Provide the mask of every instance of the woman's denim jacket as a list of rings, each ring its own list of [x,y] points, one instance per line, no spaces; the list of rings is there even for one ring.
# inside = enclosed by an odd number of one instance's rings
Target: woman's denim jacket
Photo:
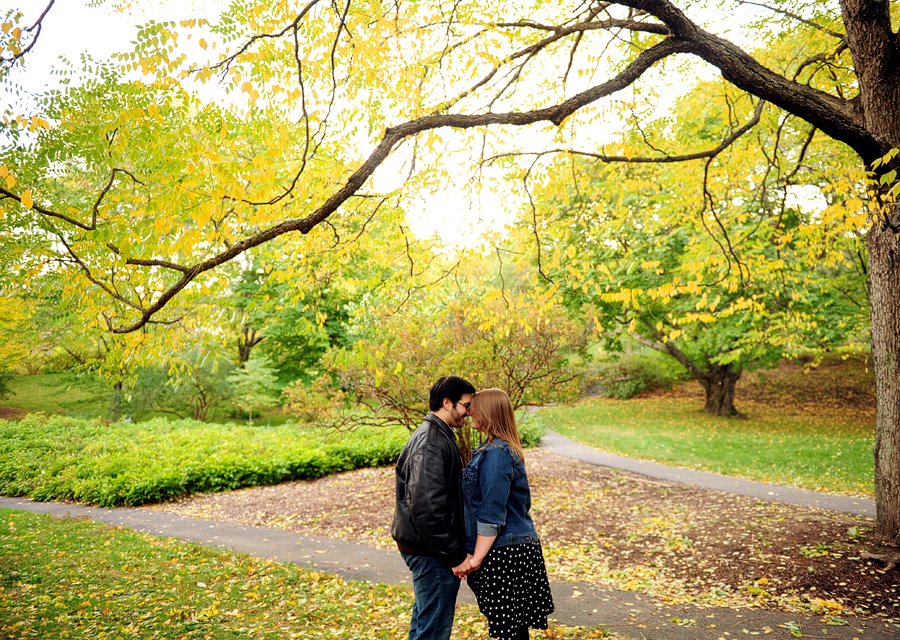
[[[531,505],[530,490],[524,464],[515,456],[507,442],[497,439],[480,446],[474,451],[470,462],[463,470],[463,487],[467,544],[467,552],[473,554],[477,535],[498,536],[492,547],[497,547],[527,542],[538,542],[538,536],[529,513]]]

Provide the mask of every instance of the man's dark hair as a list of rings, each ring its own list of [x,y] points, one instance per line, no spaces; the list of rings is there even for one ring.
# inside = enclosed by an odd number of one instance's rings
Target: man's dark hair
[[[458,376],[451,375],[439,378],[432,386],[430,390],[429,410],[434,411],[438,411],[443,405],[443,399],[446,398],[455,404],[459,401],[462,395],[467,394],[474,394],[476,391],[473,385],[466,380]]]

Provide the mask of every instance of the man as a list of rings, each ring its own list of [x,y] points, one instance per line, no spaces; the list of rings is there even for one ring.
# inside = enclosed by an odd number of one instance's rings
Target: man
[[[462,462],[454,431],[463,426],[475,389],[469,382],[457,376],[445,376],[436,381],[430,391],[429,412],[421,425],[410,437],[396,465],[396,502],[391,532],[405,561],[412,572],[415,599],[408,640],[446,640],[450,638],[460,580],[471,570],[467,552],[461,484]]]

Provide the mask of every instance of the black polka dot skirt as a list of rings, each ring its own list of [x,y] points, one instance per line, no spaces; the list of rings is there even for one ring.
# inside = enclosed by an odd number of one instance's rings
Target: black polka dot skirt
[[[527,628],[548,629],[547,616],[555,610],[547,576],[541,545],[537,542],[509,545],[491,549],[478,570],[467,577],[467,583],[474,593],[480,610],[487,617],[489,635],[500,640],[512,640],[522,637],[522,630]]]

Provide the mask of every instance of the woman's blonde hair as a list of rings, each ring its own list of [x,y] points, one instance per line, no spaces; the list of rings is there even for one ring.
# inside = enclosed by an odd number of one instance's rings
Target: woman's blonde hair
[[[510,446],[515,455],[524,463],[524,453],[517,427],[512,404],[506,392],[501,389],[484,389],[474,394],[469,413],[481,424],[488,441],[499,439],[506,441]]]

